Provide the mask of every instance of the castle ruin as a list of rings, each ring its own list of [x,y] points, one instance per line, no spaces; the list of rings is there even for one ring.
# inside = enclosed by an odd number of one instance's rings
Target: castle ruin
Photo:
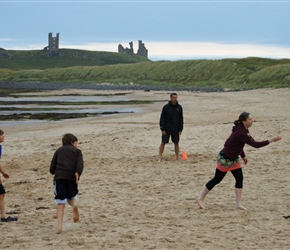
[[[142,40],[139,40],[138,43],[138,50],[136,54],[134,54],[133,43],[134,42],[130,42],[130,44],[129,42],[130,48],[124,48],[120,43],[118,46],[118,53],[123,53],[131,55],[135,55],[142,56],[148,58],[148,50],[146,48],[144,43],[142,43]]]
[[[49,32],[48,37],[48,46],[47,46],[43,49],[48,52],[51,57],[58,57],[59,55],[59,33],[56,34],[56,37],[53,37],[51,32],[50,34]]]
[[[131,55],[136,55],[148,58],[148,51],[145,46],[145,44],[141,41],[143,40],[139,40],[138,43],[138,48],[137,53],[134,53],[133,45],[133,41],[129,43],[130,47],[128,48],[126,47],[125,49],[120,43],[118,46],[118,53],[123,53]],[[43,50],[48,53],[50,57],[59,57],[59,33],[56,34],[56,37],[53,37],[51,31],[48,35],[48,46],[44,47],[44,49]]]

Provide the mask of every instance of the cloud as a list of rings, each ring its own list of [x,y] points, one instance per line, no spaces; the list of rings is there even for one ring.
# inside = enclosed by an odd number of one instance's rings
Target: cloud
[[[175,60],[182,59],[209,59],[232,58],[258,57],[271,58],[290,58],[290,47],[275,46],[271,45],[257,44],[225,44],[221,43],[199,42],[163,42],[165,43],[148,42],[146,45],[149,51],[149,56],[160,58]]]
[[[145,42],[145,45],[148,50],[149,59],[156,60],[170,60],[193,59],[210,59],[233,58],[257,57],[270,58],[290,58],[290,47],[286,47],[274,45],[256,44],[228,44],[222,43],[200,42]],[[75,45],[67,45],[66,48],[74,48],[88,50],[107,51],[114,52],[118,51],[118,43],[89,43],[91,44]],[[121,44],[125,47],[129,47],[129,43],[125,42]],[[138,48],[135,42],[134,45],[134,51],[137,52]]]
[[[0,38],[0,42],[8,42],[13,41],[13,39],[5,38]]]
[[[114,43],[110,42],[111,43],[88,43],[79,45],[75,44],[69,44],[61,46],[60,47],[64,48],[73,49],[77,49],[95,51],[103,51],[114,52],[118,52],[118,43]]]

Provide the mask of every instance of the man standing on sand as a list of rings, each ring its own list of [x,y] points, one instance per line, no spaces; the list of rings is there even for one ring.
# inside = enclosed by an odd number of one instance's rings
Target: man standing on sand
[[[183,128],[183,111],[182,106],[178,103],[177,98],[177,94],[173,92],[170,96],[170,101],[163,107],[160,118],[160,123],[159,123],[162,135],[161,140],[162,140],[159,149],[159,161],[162,161],[162,155],[164,151],[165,145],[165,144],[169,142],[169,141],[170,136],[173,143],[174,143],[174,147],[176,158],[176,160],[179,160],[179,144],[180,136],[182,132]]]

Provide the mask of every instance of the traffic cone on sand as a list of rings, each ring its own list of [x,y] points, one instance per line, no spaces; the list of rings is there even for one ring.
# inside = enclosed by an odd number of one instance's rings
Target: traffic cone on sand
[[[187,155],[186,151],[184,151],[182,156],[182,160],[186,160],[187,159]]]

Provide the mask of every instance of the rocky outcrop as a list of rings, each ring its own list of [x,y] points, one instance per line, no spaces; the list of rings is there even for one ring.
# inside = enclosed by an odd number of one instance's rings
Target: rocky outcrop
[[[12,56],[8,51],[2,48],[0,48],[0,57],[5,58],[11,58]]]

